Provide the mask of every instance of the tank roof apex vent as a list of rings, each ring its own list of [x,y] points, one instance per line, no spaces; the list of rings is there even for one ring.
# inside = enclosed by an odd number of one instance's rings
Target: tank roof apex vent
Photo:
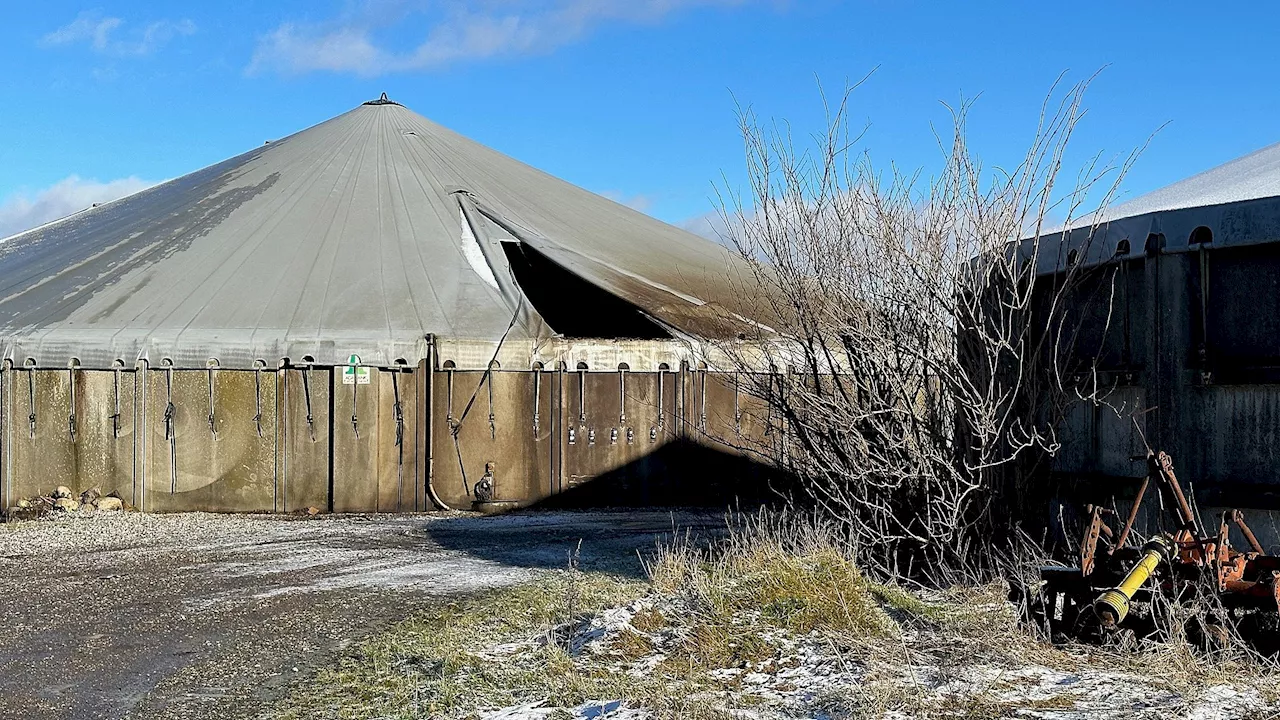
[[[378,99],[365,102],[364,105],[376,106],[385,105],[393,105],[400,106],[401,104],[389,99],[386,92],[383,92]]]

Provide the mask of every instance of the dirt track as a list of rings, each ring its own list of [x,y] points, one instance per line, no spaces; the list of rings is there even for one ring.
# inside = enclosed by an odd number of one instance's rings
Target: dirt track
[[[491,518],[439,515],[399,516],[341,516],[301,519],[190,514],[162,516],[138,515],[0,526],[0,718],[254,718],[291,684],[334,656],[335,649],[444,596],[453,596],[520,581],[543,569],[563,567],[581,537],[583,568],[640,573],[636,550],[650,548],[670,530],[716,526],[720,518],[627,510],[619,513],[540,513]]]

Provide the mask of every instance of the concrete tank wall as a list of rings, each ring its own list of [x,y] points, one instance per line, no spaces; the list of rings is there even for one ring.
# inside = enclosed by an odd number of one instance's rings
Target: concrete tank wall
[[[116,492],[122,499],[136,503],[135,466],[136,441],[135,372],[99,372],[79,370],[10,369],[2,373],[0,384],[3,388],[3,489],[6,502],[21,497],[48,493],[59,485],[70,485],[79,492],[96,486],[104,493]]]
[[[311,507],[334,512],[405,512],[435,509],[437,499],[451,508],[469,508],[487,464],[494,466],[495,498],[523,506],[552,501],[578,505],[697,504],[733,497],[750,503],[761,498],[762,465],[750,449],[768,441],[766,413],[734,375],[689,368],[633,370],[628,367],[466,370],[430,369],[425,362],[416,367],[368,368],[367,382],[343,384],[343,367],[291,366],[274,369],[141,367],[129,370],[0,368],[0,501],[6,506],[65,484],[77,492],[96,487],[146,511],[295,512]],[[28,421],[32,402],[37,417],[33,432]]]
[[[1081,403],[1069,410],[1060,431],[1063,448],[1053,463],[1068,501],[1125,505],[1146,472],[1144,436],[1152,448],[1170,453],[1178,475],[1204,513],[1234,507],[1259,511],[1257,530],[1267,544],[1280,544],[1275,517],[1280,508],[1280,283],[1280,243],[1225,248],[1210,242],[1188,245],[1189,238],[1167,238],[1158,234],[1146,238],[1146,256],[1091,269],[1091,285],[1067,306],[1080,319],[1078,365],[1097,359],[1101,384],[1114,388],[1107,398],[1110,407]]]

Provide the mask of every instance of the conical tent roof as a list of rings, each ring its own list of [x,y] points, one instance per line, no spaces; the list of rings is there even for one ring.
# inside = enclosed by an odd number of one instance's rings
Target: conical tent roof
[[[742,263],[722,247],[543,173],[459,135],[389,101],[377,101],[210,167],[0,242],[0,345],[13,362],[62,367],[74,359],[87,366],[168,358],[180,366],[202,366],[209,357],[228,367],[308,356],[318,363],[341,363],[352,353],[371,365],[423,358],[428,336],[492,341],[552,334],[513,277],[503,243],[517,243],[575,278],[611,295],[677,334],[711,327],[707,318],[731,316]]]
[[[1076,261],[1094,265],[1125,255],[1139,256],[1148,251],[1147,240],[1153,236],[1161,238],[1163,252],[1174,252],[1188,249],[1208,240],[1215,247],[1227,247],[1280,241],[1280,144],[1275,144],[1107,209],[1095,229],[1092,216],[1079,217],[1064,235],[1064,241],[1053,245],[1054,253],[1041,248],[1038,268],[1042,272],[1059,272],[1072,260],[1071,251],[1076,251]]]

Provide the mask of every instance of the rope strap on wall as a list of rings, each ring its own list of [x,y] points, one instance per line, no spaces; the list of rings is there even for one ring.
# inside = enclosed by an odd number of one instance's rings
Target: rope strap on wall
[[[360,437],[359,424],[359,420],[357,412],[358,404],[358,389],[359,385],[357,380],[353,377],[352,390],[352,410],[351,421],[354,435],[358,440]]]
[[[706,370],[699,370],[699,374],[701,379],[701,392],[699,414],[699,429],[705,432],[707,428],[707,386],[708,378]]]
[[[306,420],[308,427],[311,442],[315,443],[316,439],[314,428],[314,419],[310,391],[309,376],[310,366],[304,366],[302,369],[302,376],[306,409]]]
[[[664,428],[665,418],[665,399],[664,382],[666,371],[659,367],[658,374],[658,401],[657,424],[657,428]],[[656,439],[656,433],[651,433],[651,439]]]
[[[34,439],[36,435],[37,421],[36,409],[34,395],[34,375],[35,371],[32,367],[27,374],[28,378],[29,412],[28,420],[29,422],[29,435],[30,439]]]
[[[216,439],[217,431],[216,426],[215,409],[214,368],[211,367],[207,369],[208,393],[208,426],[211,433]]]
[[[533,415],[532,419],[533,423],[533,431],[535,439],[539,436],[540,428],[540,384],[541,370],[535,368],[534,373],[534,396]]]
[[[395,443],[398,452],[397,461],[397,485],[398,491],[397,510],[401,510],[403,506],[403,479],[404,457],[403,443],[404,429],[404,418],[398,383],[398,370],[391,373],[394,402],[393,409],[396,428]]]
[[[176,464],[176,445],[175,408],[172,391],[173,368],[166,368],[166,392],[167,400],[164,414],[165,436],[169,446],[169,465],[171,480],[171,494],[176,494],[177,469]]]
[[[119,438],[119,421],[121,416],[120,399],[120,370],[116,369],[113,373],[113,412],[110,417],[112,424],[112,428],[113,438]]]
[[[619,424],[624,427],[627,423],[626,412],[626,376],[627,370],[623,368],[619,368],[619,375],[620,412],[619,420]]]
[[[263,430],[261,420],[262,414],[261,391],[261,374],[262,372],[260,368],[255,368],[255,414],[252,419],[255,424],[257,434],[259,438],[263,438]]]
[[[68,368],[70,409],[68,419],[68,428],[70,440],[73,444],[76,439],[77,430],[76,413],[76,382],[75,367]]]
[[[491,437],[491,439],[496,439],[496,420],[494,411],[493,392],[493,384],[491,375],[486,382],[488,398],[488,405],[489,409],[488,416],[488,421]],[[493,371],[490,368],[490,373]]]

